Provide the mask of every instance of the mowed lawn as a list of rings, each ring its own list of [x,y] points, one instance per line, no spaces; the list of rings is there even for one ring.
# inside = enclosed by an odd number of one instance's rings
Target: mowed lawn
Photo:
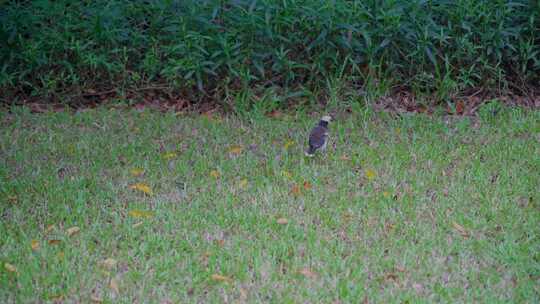
[[[331,141],[327,153],[308,160],[303,154],[307,134],[319,117],[298,113],[273,117],[195,116],[108,109],[104,108],[76,113],[31,114],[22,107],[0,113],[0,299],[7,303],[49,302],[158,303],[333,303],[499,302],[539,303],[540,297],[540,112],[513,108],[492,111],[488,104],[476,118],[376,113],[370,111],[338,116],[331,126]]]

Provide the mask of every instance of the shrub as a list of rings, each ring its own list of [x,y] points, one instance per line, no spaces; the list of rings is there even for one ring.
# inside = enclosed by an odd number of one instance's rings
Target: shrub
[[[509,85],[519,88],[537,83],[540,79],[540,9],[536,1],[464,0],[386,0],[346,1],[300,0],[278,1],[269,0],[197,1],[192,0],[94,1],[3,1],[0,5],[0,38],[3,42],[1,48],[0,87],[4,93],[59,97],[66,100],[88,90],[116,88],[121,91],[156,85],[175,90],[189,97],[205,96],[221,96],[224,90],[277,87],[289,90],[301,87],[311,90],[323,86],[329,77],[337,77],[354,85],[361,85],[371,78],[384,78],[413,90],[444,95],[472,87],[507,89]]]

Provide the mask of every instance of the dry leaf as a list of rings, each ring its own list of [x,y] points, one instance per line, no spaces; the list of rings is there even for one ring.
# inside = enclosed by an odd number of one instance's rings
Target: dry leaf
[[[136,228],[142,225],[144,223],[142,222],[138,222],[134,224],[133,223],[132,228]]]
[[[39,250],[40,246],[40,244],[38,240],[34,239],[32,240],[31,241],[31,246],[32,250],[36,251]]]
[[[243,147],[239,145],[234,145],[230,147],[229,148],[228,152],[231,154],[238,155],[243,151]]]
[[[210,177],[211,175],[212,177],[217,179],[218,178],[220,177],[220,173],[216,170],[212,170],[210,173]]]
[[[340,158],[340,160],[344,161],[348,161],[352,159],[350,157],[346,155],[342,155]]]
[[[285,218],[278,218],[276,222],[281,225],[283,225],[288,224],[288,220]]]
[[[116,266],[117,262],[115,259],[111,258],[108,258],[104,260],[99,263],[105,268],[109,270],[110,270]]]
[[[97,303],[102,303],[103,301],[103,299],[97,295],[93,294],[92,294],[90,298],[92,302]]]
[[[308,181],[305,181],[304,184],[304,188],[305,190],[309,190],[313,187],[312,186]]]
[[[365,175],[368,180],[371,180],[375,179],[376,175],[376,172],[375,171],[371,169],[367,169],[365,172]]]
[[[111,278],[109,285],[110,288],[117,294],[119,294],[119,289],[118,282],[115,278]]]
[[[290,172],[286,171],[282,171],[282,175],[287,178],[290,179],[292,179],[292,174]]]
[[[144,170],[139,168],[134,168],[130,170],[130,174],[135,177],[139,177],[140,176],[144,173]]]
[[[64,295],[60,294],[55,294],[57,295],[51,295],[49,299],[55,303],[60,303],[64,301]]]
[[[242,179],[241,181],[240,179],[239,186],[241,188],[246,188],[248,184],[248,180],[246,179]]]
[[[50,225],[46,228],[45,233],[46,234],[50,232],[55,229],[55,225],[53,224]]]
[[[17,196],[15,196],[11,195],[7,197],[8,201],[13,204],[17,203]]]
[[[177,153],[173,152],[166,152],[168,153],[164,153],[163,156],[164,159],[169,160],[173,159],[177,157]]]
[[[296,184],[294,184],[291,189],[290,193],[294,196],[296,196],[300,195],[300,187]]]
[[[281,117],[282,115],[283,117],[283,113],[279,111],[275,110],[270,111],[272,112],[267,113],[267,117],[268,116],[272,118],[276,118],[276,119]]]
[[[137,183],[130,186],[131,189],[139,191],[144,193],[148,195],[153,195],[152,189],[147,184],[143,183]]]
[[[222,282],[228,282],[232,281],[232,279],[226,276],[225,276],[218,274],[212,274],[211,277],[212,280]]]
[[[15,273],[17,272],[17,268],[13,265],[8,263],[4,263],[4,268],[9,272]]]
[[[462,226],[455,222],[453,222],[452,225],[455,230],[462,236],[466,238],[468,238],[470,235],[470,233]]]
[[[294,145],[294,141],[290,140],[288,140],[284,145],[284,149],[287,149],[293,145]]]
[[[153,217],[153,212],[149,211],[139,210],[135,209],[128,212],[128,213],[131,217],[138,218],[149,218]]]
[[[298,271],[298,273],[299,273],[306,277],[311,279],[315,279],[317,277],[316,273],[307,268],[305,268]]]
[[[463,114],[464,110],[464,102],[460,100],[461,101],[457,101],[455,109],[456,110],[456,114],[460,115]]]
[[[48,244],[51,245],[57,245],[61,243],[61,240],[55,239],[50,239],[52,240],[48,240]]]
[[[72,227],[68,229],[67,228],[67,233],[70,237],[78,233],[79,231],[80,233],[80,228],[76,226],[75,226],[73,227]]]

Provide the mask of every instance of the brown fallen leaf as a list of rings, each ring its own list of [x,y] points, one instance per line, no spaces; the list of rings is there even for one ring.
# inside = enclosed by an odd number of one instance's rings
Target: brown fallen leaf
[[[48,240],[48,244],[51,245],[57,245],[61,243],[63,241],[56,239],[50,239],[52,240]]]
[[[68,236],[70,237],[80,232],[80,228],[76,226],[73,227],[69,228],[68,228],[66,232],[67,232]]]
[[[4,263],[4,268],[9,272],[13,273],[17,273],[17,268],[13,265],[9,263]]]
[[[110,270],[116,266],[117,262],[115,259],[111,258],[107,258],[103,260],[100,263],[101,266],[109,270]]]
[[[345,161],[350,161],[351,159],[350,157],[346,155],[342,155],[340,158],[340,160]]]
[[[242,153],[243,149],[243,147],[239,145],[234,145],[229,147],[228,152],[231,154],[238,155]]]
[[[119,294],[119,289],[118,282],[115,278],[111,278],[110,283],[109,281],[109,286],[111,290],[112,290],[117,294]]]
[[[49,233],[53,230],[55,229],[55,225],[53,224],[52,224],[48,226],[47,227],[45,230],[45,234]]]
[[[143,183],[137,183],[130,186],[130,189],[136,190],[144,193],[145,194],[149,195],[153,195],[152,189],[147,184]]]
[[[212,274],[211,277],[212,280],[220,282],[229,282],[233,280],[230,277],[218,274]]]
[[[38,240],[34,239],[32,240],[31,241],[31,247],[33,251],[35,251],[39,250],[40,246],[40,244]]]
[[[299,269],[298,273],[301,274],[307,278],[311,279],[315,279],[317,276],[317,274],[312,271],[308,268],[305,268],[300,270]]]
[[[300,187],[296,184],[294,184],[291,189],[290,194],[292,194],[294,196],[299,196],[300,194]]]
[[[285,225],[288,224],[288,220],[285,218],[278,218],[276,222],[281,225]]]
[[[452,225],[455,230],[462,236],[466,238],[468,238],[470,235],[469,231],[462,226],[455,222],[453,222]]]
[[[310,183],[307,181],[305,181],[303,187],[304,185],[304,189],[306,190],[310,190],[312,187],[311,183]]]
[[[464,113],[464,102],[460,100],[456,102],[455,111],[456,109],[456,114],[460,115]]]
[[[90,298],[92,302],[97,303],[102,303],[103,301],[103,300],[100,296],[93,294],[92,294]]]

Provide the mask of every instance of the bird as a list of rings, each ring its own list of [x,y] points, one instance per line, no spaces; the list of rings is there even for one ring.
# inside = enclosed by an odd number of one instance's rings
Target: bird
[[[320,120],[317,125],[313,128],[309,136],[309,145],[308,149],[304,154],[308,157],[313,157],[316,151],[320,150],[323,151],[325,150],[328,140],[328,125],[331,120],[331,116],[325,115]]]

